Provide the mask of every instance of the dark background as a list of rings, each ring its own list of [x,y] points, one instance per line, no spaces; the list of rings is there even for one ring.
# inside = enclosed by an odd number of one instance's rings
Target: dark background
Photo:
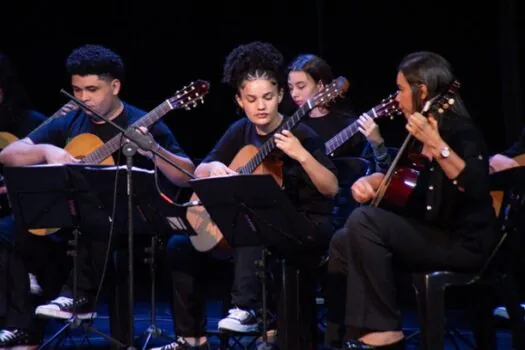
[[[17,66],[36,108],[49,116],[68,100],[59,91],[63,88],[70,92],[70,82],[64,68],[65,59],[73,48],[88,43],[102,44],[119,53],[126,64],[127,76],[121,97],[148,112],[192,80],[203,79],[212,83],[204,104],[190,111],[179,110],[168,113],[163,119],[171,128],[182,146],[190,156],[199,158],[206,154],[231,122],[238,118],[231,93],[220,82],[223,62],[229,51],[239,44],[255,40],[269,41],[282,51],[288,62],[299,53],[310,52],[322,55],[332,65],[334,74],[346,76],[351,84],[347,97],[356,112],[363,113],[395,90],[396,67],[403,56],[414,50],[432,50],[444,55],[452,64],[462,85],[461,92],[472,115],[486,136],[491,152],[501,151],[518,137],[523,123],[521,86],[525,74],[517,68],[523,56],[523,30],[518,32],[516,22],[524,17],[524,5],[518,0],[492,1],[482,5],[479,1],[468,5],[466,1],[434,1],[430,2],[314,0],[219,1],[24,1],[2,0],[0,4],[0,49],[11,57]],[[380,123],[389,145],[396,146],[404,136],[402,120],[386,121]],[[282,107],[291,106],[286,100]]]

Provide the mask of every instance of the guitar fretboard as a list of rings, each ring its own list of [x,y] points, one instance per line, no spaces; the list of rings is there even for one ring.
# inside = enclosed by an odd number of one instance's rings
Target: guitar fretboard
[[[346,127],[338,133],[325,143],[326,154],[329,155],[342,145],[358,132],[359,132],[359,125],[357,121],[353,122],[353,123]],[[376,112],[376,106],[368,111],[362,114],[361,116],[365,114],[369,115],[373,119],[377,118],[380,114]]]
[[[118,150],[121,146],[122,133],[119,133],[103,145],[83,158],[83,163],[90,164],[98,164]],[[168,112],[173,109],[173,107],[169,100],[166,100],[144,116],[131,125],[135,127],[149,127],[164,116]]]
[[[243,167],[239,171],[239,173],[244,174],[251,174],[275,148],[275,142],[273,136],[267,140],[259,150],[255,156]],[[280,132],[284,130],[290,130],[294,128],[299,122],[303,116],[311,110],[315,105],[310,100],[305,103],[287,120],[274,132]]]

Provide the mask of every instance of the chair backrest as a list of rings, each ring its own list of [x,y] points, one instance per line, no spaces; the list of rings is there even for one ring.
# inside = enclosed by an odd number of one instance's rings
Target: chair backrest
[[[370,161],[360,157],[337,157],[332,159],[332,160],[338,171],[339,191],[335,199],[333,215],[335,229],[339,228],[343,225],[353,209],[357,207],[358,203],[353,199],[350,193],[350,187],[357,179],[370,173],[372,169]]]
[[[479,275],[480,276],[486,275],[489,271],[499,271],[503,270],[508,271],[516,261],[520,253],[521,243],[520,235],[522,234],[525,227],[525,192],[525,185],[520,183],[516,184],[509,181],[508,186],[503,192],[503,196],[501,200],[501,205],[497,213],[496,230],[500,234],[492,252],[486,261]]]

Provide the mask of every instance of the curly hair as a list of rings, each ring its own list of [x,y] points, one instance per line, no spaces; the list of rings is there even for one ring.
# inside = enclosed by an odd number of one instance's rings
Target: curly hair
[[[223,72],[222,82],[227,84],[233,89],[237,90],[242,87],[243,82],[247,80],[252,80],[261,78],[270,80],[277,84],[278,88],[284,86],[285,82],[285,69],[284,58],[281,52],[269,43],[255,41],[250,43],[238,46],[230,52],[225,61]]]
[[[122,81],[124,78],[124,65],[120,56],[109,49],[99,45],[94,45],[88,44],[74,50],[68,57],[66,61],[66,69],[70,75],[78,75],[82,76],[89,75],[97,75],[111,79],[118,79]]]

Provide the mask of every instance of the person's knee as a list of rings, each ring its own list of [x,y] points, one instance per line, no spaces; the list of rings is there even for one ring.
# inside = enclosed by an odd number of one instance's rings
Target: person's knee
[[[179,266],[188,262],[191,258],[196,252],[195,248],[192,246],[191,242],[187,236],[183,234],[174,234],[169,240],[166,246],[166,255],[168,262],[170,266]]]
[[[346,236],[347,242],[350,241],[350,245],[355,244],[363,239],[370,232],[370,228],[373,224],[372,216],[372,212],[377,209],[373,207],[359,207],[352,212],[348,218],[344,228],[346,232]]]

